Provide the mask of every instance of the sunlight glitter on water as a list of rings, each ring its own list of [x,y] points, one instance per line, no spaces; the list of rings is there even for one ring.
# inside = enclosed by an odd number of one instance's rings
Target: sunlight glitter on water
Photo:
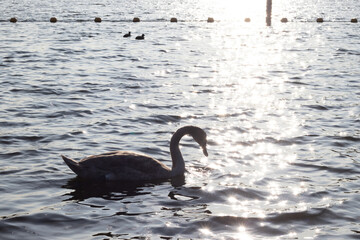
[[[200,232],[206,236],[210,237],[213,236],[214,236],[214,234],[210,229],[206,228],[203,228],[199,229]]]
[[[215,14],[216,18],[222,19],[233,20],[243,20],[247,17],[256,17],[264,15],[265,11],[265,5],[263,0],[256,0],[252,1],[242,0],[224,0],[226,1],[218,0],[212,0],[211,3],[214,9],[218,9]],[[205,4],[209,4],[208,0]]]
[[[245,227],[244,226],[240,226],[239,228],[238,226],[238,231],[237,235],[236,233],[234,237],[238,239],[245,240],[253,240],[253,237],[248,233],[247,232]]]
[[[307,188],[304,182],[301,182],[299,185],[299,186],[292,187],[292,191],[293,195],[297,196],[298,195],[307,191]]]

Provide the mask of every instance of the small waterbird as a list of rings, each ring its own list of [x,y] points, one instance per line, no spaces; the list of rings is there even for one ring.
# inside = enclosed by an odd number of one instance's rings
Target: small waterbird
[[[138,36],[134,39],[139,40],[144,40],[145,36],[143,33],[141,36]]]
[[[130,37],[131,36],[131,32],[130,31],[124,35],[122,36],[125,38]]]

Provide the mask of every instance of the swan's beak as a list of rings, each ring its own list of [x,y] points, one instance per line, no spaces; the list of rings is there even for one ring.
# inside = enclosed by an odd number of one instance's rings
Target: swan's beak
[[[208,154],[207,149],[205,144],[203,147],[202,145],[203,153],[206,157],[208,157]]]

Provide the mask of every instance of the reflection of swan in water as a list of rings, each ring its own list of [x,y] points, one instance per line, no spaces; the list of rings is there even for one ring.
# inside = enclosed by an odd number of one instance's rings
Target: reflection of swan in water
[[[62,187],[73,191],[70,191],[63,195],[69,197],[64,201],[73,201],[71,200],[83,201],[90,198],[101,198],[109,200],[121,200],[129,196],[147,195],[152,193],[150,189],[164,182],[163,180],[158,180],[150,182],[141,182],[131,181],[117,182],[114,185],[113,182],[93,181],[87,181],[86,179],[76,178],[72,178],[64,185]]]
[[[172,136],[170,144],[170,150],[172,161],[172,169],[155,159],[149,156],[127,151],[116,151],[87,157],[78,162],[64,156],[61,156],[65,162],[79,177],[87,179],[98,179],[110,181],[122,180],[125,181],[145,181],[159,179],[167,179],[179,176],[183,176],[185,171],[185,164],[179,148],[179,142],[184,135],[191,135],[196,142],[202,147],[204,155],[208,156],[206,146],[207,142],[206,137],[206,133],[200,128],[193,126],[187,126],[179,129]]]
[[[63,188],[71,190],[63,195],[69,197],[63,201],[73,201],[71,200],[83,201],[89,198],[102,198],[108,200],[121,200],[129,196],[147,195],[152,193],[151,189],[156,187],[158,185],[168,184],[168,179],[159,179],[148,181],[92,181],[87,179],[83,179],[76,177],[68,180],[66,184],[61,187]],[[185,176],[180,176],[171,178],[171,184],[174,188],[179,187],[185,184]],[[173,191],[169,193],[169,198],[175,199],[174,193]]]

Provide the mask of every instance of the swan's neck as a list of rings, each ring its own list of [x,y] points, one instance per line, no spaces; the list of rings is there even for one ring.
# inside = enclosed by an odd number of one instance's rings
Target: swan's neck
[[[174,134],[171,139],[170,146],[170,150],[172,161],[172,168],[171,173],[172,177],[182,175],[185,173],[185,164],[181,153],[179,147],[179,143],[181,139],[184,135],[188,134],[188,132],[186,128],[182,128],[177,131]]]

